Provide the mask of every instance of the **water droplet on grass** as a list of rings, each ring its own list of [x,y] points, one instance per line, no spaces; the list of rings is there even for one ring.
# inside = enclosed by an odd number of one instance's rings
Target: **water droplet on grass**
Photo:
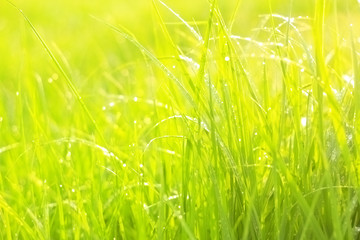
[[[229,55],[228,57],[227,55],[225,58],[225,61],[229,61],[230,59]]]
[[[69,160],[71,159],[71,151],[68,151],[66,155],[66,159]]]
[[[114,102],[110,102],[109,105],[111,107],[112,107],[116,104]]]
[[[306,117],[302,117],[301,120],[301,125],[305,127],[307,123],[307,118]]]
[[[354,88],[354,82],[353,77],[352,77],[348,75],[342,75],[342,79],[343,78],[345,82],[351,84]]]
[[[75,189],[72,189],[73,194],[75,191]]]
[[[135,96],[133,99],[134,102],[137,102],[138,100],[137,96],[136,98]]]
[[[338,91],[330,86],[330,87],[335,94],[336,95],[338,95]]]
[[[126,163],[125,163],[121,166],[126,167]]]

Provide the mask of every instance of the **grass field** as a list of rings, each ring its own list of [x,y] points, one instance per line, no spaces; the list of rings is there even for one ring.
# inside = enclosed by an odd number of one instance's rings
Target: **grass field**
[[[220,0],[177,1],[173,0],[34,1],[18,0],[11,2],[0,0],[0,239],[13,239],[360,239],[360,3],[355,0],[266,0],[262,1]]]

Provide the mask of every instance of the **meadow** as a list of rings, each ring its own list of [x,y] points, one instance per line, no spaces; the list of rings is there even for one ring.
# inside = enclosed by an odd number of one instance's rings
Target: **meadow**
[[[230,0],[156,0],[52,1],[0,0],[0,239],[278,239],[360,239],[360,5],[357,0],[256,0],[252,1]]]

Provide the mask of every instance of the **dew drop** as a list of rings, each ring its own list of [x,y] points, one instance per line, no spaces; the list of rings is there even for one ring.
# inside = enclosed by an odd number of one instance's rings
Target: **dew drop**
[[[51,77],[53,80],[57,80],[58,78],[58,74],[57,73],[53,73]]]
[[[69,160],[71,159],[71,151],[68,151],[66,155],[66,159]]]
[[[307,123],[307,118],[306,117],[302,117],[301,120],[301,125],[305,127]]]
[[[338,92],[335,88],[333,88],[330,86],[333,92],[334,92],[337,96]]]
[[[227,55],[225,58],[225,61],[229,61],[230,59],[229,55],[228,57]]]
[[[137,96],[136,98],[135,96],[133,99],[134,102],[137,102],[138,100]]]

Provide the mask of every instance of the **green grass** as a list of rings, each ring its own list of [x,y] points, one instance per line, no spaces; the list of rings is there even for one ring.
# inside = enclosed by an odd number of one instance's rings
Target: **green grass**
[[[0,239],[360,239],[360,65],[359,57],[360,41],[360,5],[355,1],[318,0],[314,1],[211,1],[105,1],[97,3],[75,1],[47,2],[18,0],[14,3],[0,0]]]

